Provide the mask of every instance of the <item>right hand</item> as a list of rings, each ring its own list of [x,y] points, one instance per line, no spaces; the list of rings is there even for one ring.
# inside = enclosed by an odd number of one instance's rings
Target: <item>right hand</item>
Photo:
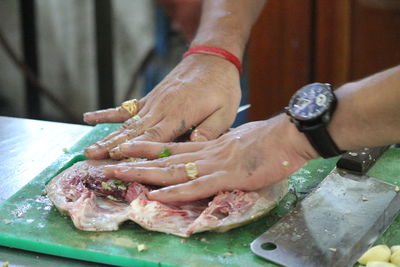
[[[223,135],[217,139],[206,142],[161,143],[151,142],[130,141],[118,146],[120,153],[126,157],[144,157],[155,160],[135,162],[125,162],[108,165],[104,170],[105,177],[115,178],[130,182],[136,182],[164,186],[159,189],[151,191],[148,195],[150,199],[167,203],[192,201],[209,197],[223,191],[231,191],[235,189],[246,191],[253,191],[276,183],[286,178],[304,165],[308,160],[319,157],[303,133],[299,132],[294,125],[284,113],[265,121],[258,121],[244,124]],[[197,166],[198,174],[195,179],[189,177],[184,165],[190,162]],[[173,155],[159,159],[159,153],[164,149],[169,149]]]
[[[142,141],[171,142],[194,127],[194,130],[190,136],[190,141],[205,141],[217,138],[228,129],[233,122],[240,102],[241,93],[240,88],[239,72],[233,64],[226,60],[212,55],[193,54],[183,59],[148,95],[139,100],[139,120],[130,119],[129,113],[122,109],[111,109],[85,113],[84,121],[90,124],[106,122],[125,122],[122,127],[105,138],[88,147],[85,151],[85,155],[91,159],[103,159],[109,157],[109,151],[127,140]],[[115,154],[110,155],[115,159],[119,159],[121,155]]]

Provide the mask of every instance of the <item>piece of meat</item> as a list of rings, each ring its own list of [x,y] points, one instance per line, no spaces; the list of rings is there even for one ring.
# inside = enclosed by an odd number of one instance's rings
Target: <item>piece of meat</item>
[[[116,161],[83,161],[77,163],[54,178],[46,187],[49,198],[60,211],[70,216],[75,226],[79,229],[89,231],[109,231],[116,230],[123,221],[131,220],[147,229],[168,233],[184,237],[190,236],[191,234],[209,230],[220,231],[225,231],[256,219],[270,211],[282,198],[287,192],[287,180],[255,192],[245,192],[237,190],[230,192],[221,192],[212,198],[186,203],[181,203],[172,205],[150,200],[146,197],[146,192],[153,189],[152,187],[136,183],[127,183],[106,180],[102,171],[102,167]]]

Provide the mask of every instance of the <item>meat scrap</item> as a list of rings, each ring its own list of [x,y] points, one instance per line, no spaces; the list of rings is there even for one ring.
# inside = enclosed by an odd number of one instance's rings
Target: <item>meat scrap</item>
[[[59,211],[70,216],[75,226],[79,229],[87,231],[115,231],[123,221],[131,220],[149,230],[162,232],[184,237],[190,236],[191,234],[210,230],[223,232],[251,221],[265,214],[275,207],[287,192],[288,187],[287,180],[255,192],[245,192],[237,190],[230,192],[221,192],[212,198],[191,202],[175,204],[167,204],[147,199],[146,192],[153,190],[153,187],[134,182],[128,183],[113,179],[106,179],[102,171],[104,166],[116,162],[112,161],[92,161],[88,160],[77,163],[54,178],[46,187],[47,194]]]

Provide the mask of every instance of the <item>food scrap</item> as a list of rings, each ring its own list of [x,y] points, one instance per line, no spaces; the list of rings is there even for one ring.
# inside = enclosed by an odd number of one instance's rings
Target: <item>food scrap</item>
[[[106,190],[111,190],[115,189],[126,190],[127,188],[127,183],[123,181],[115,179],[111,179],[106,182],[101,182],[101,187]]]
[[[163,149],[159,155],[159,159],[160,158],[168,157],[172,155],[170,150],[168,149]]]
[[[141,252],[148,249],[148,247],[144,244],[139,244],[137,245],[137,249],[140,253]]]
[[[400,245],[395,245],[390,248],[391,249],[391,253],[393,254],[399,250],[400,250]]]
[[[380,261],[371,261],[366,264],[366,267],[397,267],[397,265],[392,264],[392,263]]]
[[[391,255],[391,250],[388,246],[384,245],[378,245],[371,248],[364,253],[358,260],[359,263],[364,265],[368,263],[369,262],[374,262],[378,261],[383,262],[389,262]]]
[[[396,266],[400,266],[400,253],[399,246],[395,246],[391,247],[391,249],[392,253],[390,258],[390,262],[396,265]]]
[[[225,253],[224,251],[223,256],[228,257],[232,256],[234,254],[232,252],[228,251],[226,252]]]

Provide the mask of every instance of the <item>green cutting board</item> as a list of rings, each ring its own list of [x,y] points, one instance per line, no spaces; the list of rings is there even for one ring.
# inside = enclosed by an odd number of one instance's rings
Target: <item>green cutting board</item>
[[[66,153],[14,195],[0,205],[0,245],[77,259],[122,266],[218,266],[222,265],[237,266],[277,266],[251,253],[249,246],[252,240],[260,235],[287,213],[295,204],[295,197],[290,192],[271,213],[255,222],[225,233],[203,233],[194,235],[186,239],[161,233],[148,231],[133,223],[125,223],[120,230],[113,232],[87,232],[76,229],[69,218],[60,214],[43,193],[45,184],[52,178],[66,168],[78,161],[85,159],[82,155],[82,149],[117,128],[117,124],[104,124],[95,127],[88,135],[83,138]],[[334,166],[336,159],[328,160],[314,160],[290,177],[290,185],[300,197],[304,196],[322,180]],[[400,184],[400,149],[390,149],[369,173],[374,176],[395,184]],[[399,217],[381,238],[379,242],[389,244],[400,244],[400,220]],[[137,248],[137,244],[145,244],[148,249],[139,252]]]

